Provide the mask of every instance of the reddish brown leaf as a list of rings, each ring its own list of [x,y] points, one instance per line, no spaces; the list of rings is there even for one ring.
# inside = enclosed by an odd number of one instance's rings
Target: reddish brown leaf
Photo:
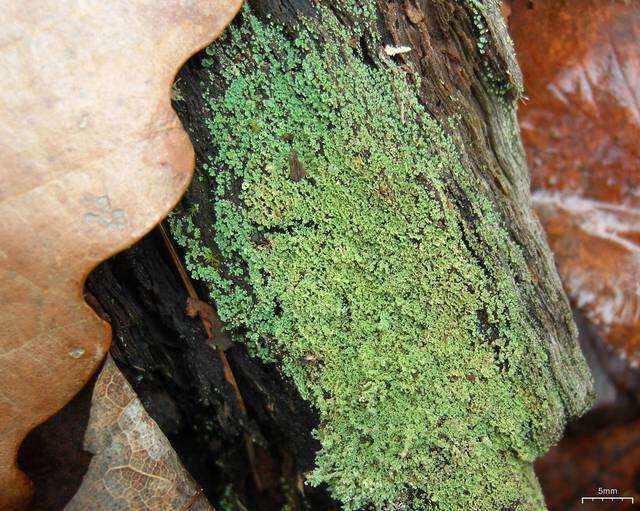
[[[620,503],[581,504],[581,496],[598,495],[598,487],[618,489],[620,496],[637,496],[640,490],[640,421],[635,421],[630,423],[608,427],[594,434],[576,437],[567,437],[535,465],[550,510],[566,511],[579,510],[584,511],[605,509],[628,510],[636,507]]]
[[[510,26],[523,72],[528,100],[521,107],[519,113],[523,139],[531,168],[534,202],[548,233],[565,286],[575,305],[580,308],[613,348],[635,366],[640,362],[640,192],[640,31],[640,3],[600,0],[515,0],[511,7]]]
[[[104,357],[109,344],[109,330],[82,301],[83,278],[101,260],[133,243],[157,223],[176,202],[190,180],[194,157],[191,145],[170,105],[170,87],[177,69],[188,57],[220,33],[239,8],[241,0],[160,0],[153,2],[130,0],[97,1],[61,0],[36,0],[29,2],[5,2],[1,11],[0,57],[2,85],[0,139],[2,174],[0,182],[0,279],[0,391],[0,509],[21,508],[30,493],[29,480],[15,467],[16,449],[28,431],[59,409],[82,387]]]

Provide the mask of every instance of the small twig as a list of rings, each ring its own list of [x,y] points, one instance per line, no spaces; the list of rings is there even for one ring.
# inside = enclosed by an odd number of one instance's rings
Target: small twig
[[[163,224],[161,222],[158,227],[171,258],[190,297],[195,300],[200,300],[191,280],[187,273]],[[225,378],[232,388],[237,399],[239,408],[243,415],[247,417],[247,409],[234,375],[224,352],[220,347],[215,347],[221,361]],[[247,455],[251,466],[252,476],[257,489],[262,492],[263,486],[255,465],[255,450],[250,436],[245,431],[244,438]],[[211,323],[201,317],[202,323],[209,339],[214,337],[211,327]]]

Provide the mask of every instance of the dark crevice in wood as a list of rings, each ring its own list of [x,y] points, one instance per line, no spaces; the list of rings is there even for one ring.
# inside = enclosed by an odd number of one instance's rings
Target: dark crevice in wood
[[[188,316],[186,310],[187,294],[157,229],[129,250],[104,263],[93,272],[87,282],[87,289],[100,304],[113,328],[112,356],[140,397],[145,407],[167,436],[187,468],[202,487],[206,496],[215,503],[230,483],[251,509],[280,509],[284,502],[282,479],[295,485],[311,467],[319,444],[309,434],[317,422],[315,414],[276,370],[249,357],[244,346],[235,344],[225,352],[246,404],[247,415],[239,409],[233,388],[226,381],[219,356],[207,341],[208,337],[200,321]],[[306,488],[308,509],[331,509],[333,504],[325,489]],[[256,468],[260,473],[263,488],[260,492],[255,486],[244,446],[245,434],[251,439],[256,453]]]

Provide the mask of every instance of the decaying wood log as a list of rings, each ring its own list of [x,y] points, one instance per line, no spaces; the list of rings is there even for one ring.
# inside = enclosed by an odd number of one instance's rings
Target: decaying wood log
[[[575,327],[540,226],[530,207],[529,179],[514,115],[521,88],[520,74],[497,2],[438,0],[323,3],[300,0],[251,1],[222,40],[189,62],[176,82],[175,104],[196,148],[198,169],[191,189],[169,222],[202,297],[210,300],[235,343],[226,353],[248,410],[244,415],[198,320],[187,315],[187,297],[156,233],[93,274],[88,287],[111,318],[116,340],[114,356],[213,503],[251,509],[330,509],[339,505],[344,509],[541,509],[544,505],[531,464],[559,438],[566,421],[582,413],[591,401],[592,383],[577,344]],[[246,456],[241,437],[249,433],[257,450],[254,460]],[[258,485],[249,475],[260,473]]]

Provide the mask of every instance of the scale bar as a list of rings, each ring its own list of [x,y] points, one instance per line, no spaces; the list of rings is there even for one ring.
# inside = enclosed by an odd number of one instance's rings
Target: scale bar
[[[581,498],[581,505],[588,501],[594,502],[597,501],[628,501],[633,504],[634,502],[634,497],[610,496],[589,496]]]

